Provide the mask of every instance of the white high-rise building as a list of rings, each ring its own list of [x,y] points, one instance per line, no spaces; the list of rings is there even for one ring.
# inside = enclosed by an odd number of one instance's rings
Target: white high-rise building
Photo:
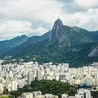
[[[11,77],[12,79],[13,75],[12,71],[11,70],[9,73],[9,77]]]
[[[81,74],[79,75],[83,74],[83,69],[81,68],[77,68],[77,74]]]
[[[84,97],[85,98],[91,98],[91,93],[89,89],[79,89],[78,93],[83,93]]]
[[[3,86],[2,82],[1,84],[0,82],[0,94],[2,94],[4,89]]]
[[[38,95],[34,98],[46,98],[45,95]]]
[[[32,84],[30,83],[35,80],[34,73],[35,72],[31,71],[28,73],[28,84]]]
[[[42,95],[42,92],[40,91],[34,91],[33,93],[33,97],[36,97],[38,95]]]
[[[42,79],[42,75],[41,70],[37,70],[37,80],[41,80]]]
[[[33,93],[27,92],[29,93],[24,93],[22,94],[22,98],[33,98]]]
[[[62,94],[62,98],[67,98],[68,96],[68,94]]]
[[[69,68],[68,71],[69,74],[77,74],[77,69],[75,68]]]
[[[64,71],[68,71],[69,67],[69,63],[63,63]]]
[[[12,81],[12,89],[10,90],[14,91],[17,90],[18,82],[16,81]]]
[[[51,94],[45,94],[45,98],[58,98],[58,96]]]

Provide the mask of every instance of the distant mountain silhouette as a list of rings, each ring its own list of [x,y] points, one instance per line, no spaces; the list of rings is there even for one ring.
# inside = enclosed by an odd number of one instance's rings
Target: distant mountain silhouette
[[[27,42],[28,37],[25,35],[21,35],[23,36],[18,36],[10,40],[0,41],[0,54],[2,54],[6,52],[7,51],[8,51],[13,48],[24,43],[26,40]]]

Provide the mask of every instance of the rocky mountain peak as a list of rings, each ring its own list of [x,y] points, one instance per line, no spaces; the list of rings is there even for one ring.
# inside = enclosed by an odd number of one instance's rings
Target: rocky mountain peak
[[[55,39],[57,36],[58,31],[61,26],[63,26],[63,25],[62,21],[58,18],[54,23],[52,30],[51,37],[50,35],[49,41],[51,41],[55,40]]]
[[[98,57],[98,48],[96,48],[87,56],[90,57]]]

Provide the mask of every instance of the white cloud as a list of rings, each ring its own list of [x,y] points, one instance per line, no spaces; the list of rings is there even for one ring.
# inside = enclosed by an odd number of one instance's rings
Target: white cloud
[[[95,7],[93,8],[98,7],[98,0],[74,0],[76,4],[83,8],[88,8],[86,9],[90,8]]]
[[[34,22],[39,20],[39,21],[44,19],[45,20],[50,21],[53,19],[51,18],[55,19],[57,16],[58,18],[59,13],[60,15],[61,7],[62,5],[57,2],[54,0],[41,0],[43,1],[39,0],[34,1],[36,0],[10,0],[8,1],[9,0],[5,1],[9,3],[6,3],[6,5],[4,4],[5,6],[2,6],[0,13],[10,18],[19,19],[24,19],[28,20],[26,19],[30,20],[29,19],[33,21]],[[2,2],[0,3],[3,5]],[[56,17],[54,18],[55,15]]]
[[[7,39],[20,35],[25,34],[31,36],[36,35],[40,35],[46,32],[51,29],[53,24],[55,20],[59,17],[61,18],[65,25],[70,25],[70,26],[74,25],[79,26],[85,28],[89,30],[98,30],[98,22],[97,24],[98,18],[98,0],[61,0],[0,0],[0,34],[2,34],[2,36],[0,36],[0,39]]]
[[[0,32],[9,32],[13,33],[14,32],[15,33],[20,32],[29,31],[31,29],[31,25],[33,24],[30,23],[25,21],[21,21],[9,20],[10,21],[6,21],[0,24]]]
[[[6,21],[0,24],[0,35],[3,35],[1,36],[0,37],[2,39],[9,39],[13,37],[17,37],[16,36],[25,34],[29,36],[37,35],[41,35],[46,32],[48,31],[48,30],[41,27],[37,28],[38,29],[34,29],[33,30],[32,25],[30,22],[24,21],[8,20],[10,21]]]
[[[98,30],[98,21],[97,23],[98,19],[98,9],[90,9],[84,12],[78,12],[71,14],[62,14],[62,17],[60,17],[64,20],[64,24],[66,25],[73,26],[78,26],[86,29],[90,31],[97,30]]]

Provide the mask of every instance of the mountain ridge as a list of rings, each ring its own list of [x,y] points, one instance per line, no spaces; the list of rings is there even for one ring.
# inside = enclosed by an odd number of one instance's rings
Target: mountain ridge
[[[17,46],[2,54],[0,57],[5,57],[3,56],[9,55],[13,56],[18,54],[24,49],[26,48],[24,47],[29,47],[29,46],[34,44],[45,39],[49,38],[49,36],[51,32],[52,31],[50,31],[46,33],[41,36],[33,36],[28,38],[27,41],[26,41],[23,43]]]
[[[60,63],[69,63],[71,67],[77,67],[91,64],[93,62],[98,61],[98,57],[95,58],[89,57],[90,52],[92,52],[98,45],[98,40],[96,36],[95,32],[90,32],[84,29],[77,27],[71,27],[64,25],[63,24],[61,20],[59,19],[60,20],[56,20],[54,24],[52,29],[46,37],[41,40],[38,41],[28,45],[26,44],[27,46],[22,49],[11,58],[14,59],[18,59],[16,60],[23,59],[23,61],[33,61],[35,60],[39,62],[39,63],[43,63],[52,62],[55,64]],[[14,51],[18,52],[18,49],[10,51],[13,52]],[[49,37],[50,33],[52,35]],[[34,41],[36,41],[35,39],[37,39],[35,38]],[[9,56],[10,54],[10,52],[9,51]],[[32,36],[31,39],[33,38]],[[39,39],[39,37],[37,38],[38,39]],[[7,52],[6,55],[8,54]],[[26,43],[28,42],[24,42]],[[97,31],[96,32],[97,34]]]
[[[0,41],[0,54],[6,53],[5,52],[10,50],[11,49],[25,42],[28,38],[26,35],[21,35],[23,36],[18,36],[10,40],[8,40]]]

